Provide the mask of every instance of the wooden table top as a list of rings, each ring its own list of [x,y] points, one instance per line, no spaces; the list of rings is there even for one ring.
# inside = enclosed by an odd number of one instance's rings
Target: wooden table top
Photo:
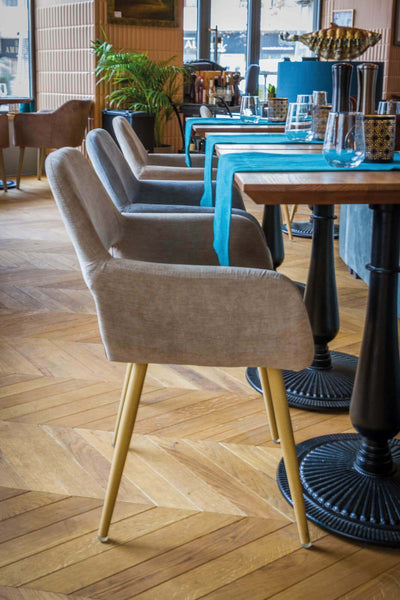
[[[275,125],[271,124],[263,125],[258,124],[256,125],[242,125],[238,123],[237,125],[225,124],[203,124],[199,123],[193,125],[192,129],[200,136],[204,138],[207,133],[230,133],[234,134],[241,133],[284,133],[285,127],[284,125]]]
[[[241,191],[249,195],[255,203],[264,204],[400,204],[400,170],[395,171],[377,171],[291,172],[252,172],[235,174],[235,181]],[[250,145],[241,145],[235,144],[235,151],[250,151]],[[218,149],[220,154],[232,152],[226,145],[221,145]],[[277,149],[277,145],[269,145],[268,151],[273,152]],[[287,145],[285,151],[294,150]],[[261,150],[260,145],[256,145],[256,150]],[[300,149],[305,150],[304,144]]]

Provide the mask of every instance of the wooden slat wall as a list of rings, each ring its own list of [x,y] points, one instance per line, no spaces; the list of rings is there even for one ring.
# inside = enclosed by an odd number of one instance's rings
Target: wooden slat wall
[[[103,37],[103,30],[109,40],[117,49],[132,50],[140,52],[147,52],[153,60],[164,60],[175,56],[175,64],[181,65],[183,54],[183,0],[179,0],[179,27],[146,27],[112,24],[107,24],[107,0],[99,0],[96,4],[96,37]],[[171,144],[177,149],[181,147],[182,143],[176,121],[173,116],[167,127],[165,142]],[[103,86],[98,86],[96,90],[96,123],[100,118],[102,109],[108,105],[105,97],[107,92]]]

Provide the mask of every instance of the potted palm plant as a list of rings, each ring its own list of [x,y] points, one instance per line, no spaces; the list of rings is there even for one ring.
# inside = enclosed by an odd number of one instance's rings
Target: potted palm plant
[[[127,110],[142,111],[154,116],[154,141],[158,152],[163,143],[163,138],[166,124],[174,112],[173,103],[177,100],[182,88],[182,78],[187,72],[185,68],[171,64],[174,57],[164,61],[155,61],[149,58],[147,53],[116,51],[108,41],[99,39],[92,43],[92,49],[97,59],[95,74],[99,83],[103,81],[114,88],[107,97],[111,106]]]

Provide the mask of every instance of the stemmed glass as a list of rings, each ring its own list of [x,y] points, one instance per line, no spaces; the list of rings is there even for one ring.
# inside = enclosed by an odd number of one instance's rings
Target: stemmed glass
[[[241,100],[240,111],[240,116],[241,120],[245,123],[257,123],[260,119],[260,102],[258,96],[242,96]]]
[[[343,112],[345,113],[330,113],[328,119],[323,148],[323,156],[331,166],[347,168],[352,168],[356,167],[364,160],[366,150],[365,145],[363,116],[361,113]]]

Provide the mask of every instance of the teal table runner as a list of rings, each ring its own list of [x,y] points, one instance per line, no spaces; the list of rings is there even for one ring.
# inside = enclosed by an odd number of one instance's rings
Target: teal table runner
[[[241,133],[236,135],[222,133],[218,134],[209,134],[206,139],[205,150],[204,177],[204,192],[201,201],[201,206],[210,207],[214,205],[213,197],[212,178],[212,164],[215,145],[223,143],[232,144],[300,144],[303,142],[296,140],[290,140],[285,133],[275,134],[271,133],[267,134]],[[322,145],[323,141],[311,141],[306,143]]]
[[[236,117],[222,118],[210,118],[193,117],[186,119],[185,128],[185,159],[187,166],[191,167],[191,159],[189,149],[191,138],[191,134],[193,125],[198,124],[209,125],[207,124],[218,125],[249,125],[254,126],[254,123],[245,123]],[[263,118],[258,121],[259,126],[267,124],[274,125],[282,125],[285,123],[272,123],[265,118]]]
[[[400,153],[395,153],[394,161],[386,164],[378,163],[363,163],[354,169],[346,169],[330,166],[321,154],[304,154],[290,155],[255,152],[222,155],[219,159],[216,186],[216,195],[214,225],[214,248],[216,252],[221,266],[229,266],[229,242],[232,204],[232,187],[235,172],[301,172],[306,171],[310,172],[321,171],[383,171],[400,170]]]

